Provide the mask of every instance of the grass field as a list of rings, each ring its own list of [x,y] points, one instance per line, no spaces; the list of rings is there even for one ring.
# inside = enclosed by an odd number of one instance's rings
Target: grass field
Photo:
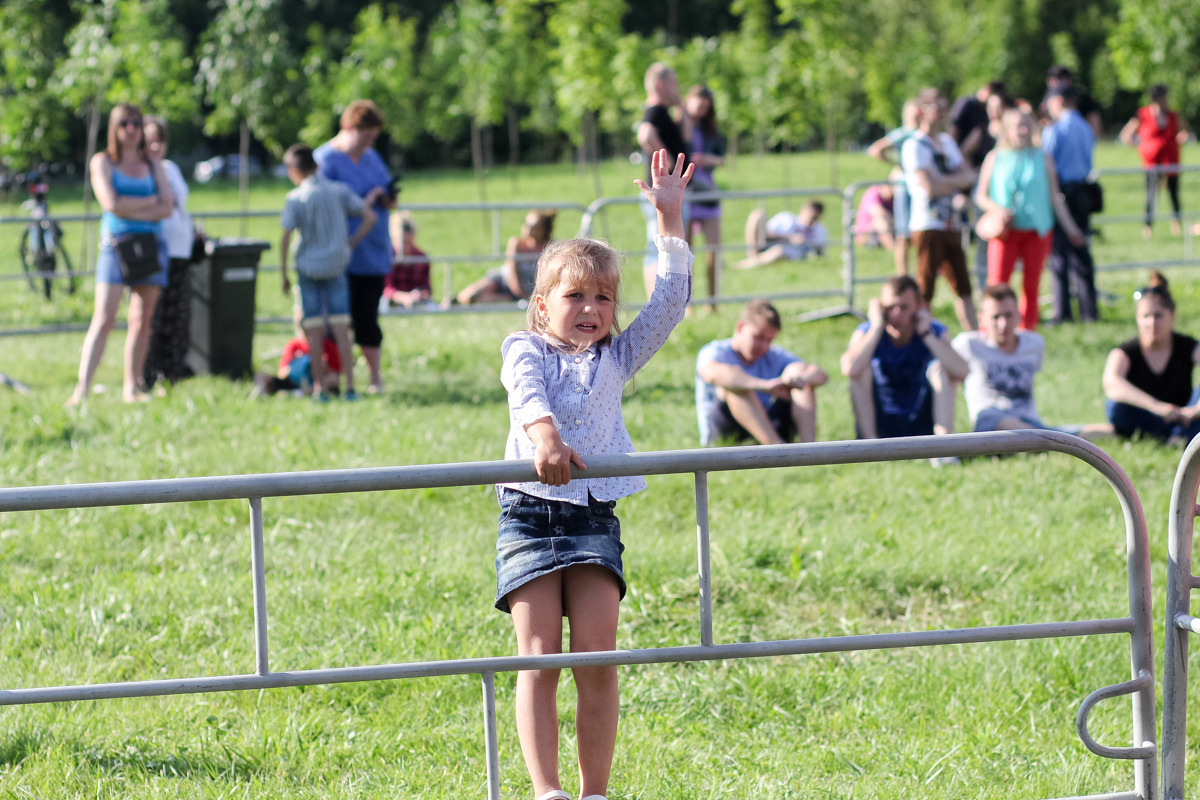
[[[1089,754],[1074,734],[1074,713],[1089,691],[1130,677],[1123,638],[1092,638],[622,669],[622,722],[610,798],[1034,798],[1128,790],[1133,767]],[[1126,610],[1122,515],[1104,481],[1078,462],[1054,454],[971,461],[955,471],[904,463],[719,474],[711,477],[716,642],[1121,616]],[[109,387],[82,416],[62,410],[78,365],[81,333],[0,339],[0,370],[31,383],[33,394],[0,393],[0,482],[7,486],[500,459],[507,420],[497,344],[522,322],[516,313],[390,317],[385,322],[385,397],[323,406],[288,398],[248,401],[249,385],[218,378],[193,378],[143,407],[119,403],[120,337],[111,342],[96,380]],[[10,708],[0,714],[0,795],[16,798],[482,798],[485,784],[479,686],[471,677]],[[240,502],[7,514],[0,521],[0,659],[3,688],[251,672],[254,664],[246,507]],[[516,651],[508,619],[491,609],[496,503],[489,487],[272,500],[264,502],[273,670],[511,654]],[[619,646],[650,647],[699,642],[691,480],[680,476],[651,478],[649,490],[621,503],[630,593],[622,605]],[[1102,421],[1099,375],[1107,350],[1134,333],[1130,291],[1144,275],[1117,272],[1100,278],[1117,299],[1103,305],[1101,323],[1047,329],[1047,364],[1038,384],[1038,404],[1049,423]],[[694,447],[693,368],[700,345],[730,332],[735,308],[685,319],[624,401],[627,425],[641,451]],[[1150,526],[1157,616],[1162,614],[1168,494],[1180,452],[1148,443],[1103,443],[1139,489]],[[560,166],[492,178],[488,199],[590,201],[593,179]],[[833,372],[856,319],[791,322],[817,301],[787,301],[781,342]],[[828,162],[808,154],[784,160],[741,157],[725,177],[732,189],[828,184]],[[13,282],[1,304],[0,327],[87,319],[91,292],[49,303]],[[491,219],[431,214],[421,219],[421,244],[433,253],[488,253]],[[838,258],[730,275],[728,293],[750,293],[837,280]],[[497,675],[503,797],[530,797],[512,722],[513,676]],[[409,202],[466,202],[478,198],[472,175],[417,173],[404,186]],[[1148,245],[1133,226],[1106,229],[1101,262],[1180,251],[1164,227]],[[819,394],[819,434],[825,440],[853,435],[846,382],[837,374]],[[1128,745],[1128,701],[1112,701],[1093,713],[1091,733],[1104,744]],[[1200,331],[1200,297],[1190,269],[1171,271],[1182,331]],[[573,790],[573,688],[566,678],[560,695],[564,782]],[[264,367],[290,334],[285,326],[263,326],[256,334],[255,356]],[[1110,210],[1138,209],[1141,183],[1109,185]],[[258,293],[260,314],[286,314],[287,303],[266,274]],[[638,172],[612,162],[601,173],[605,192],[619,195]],[[610,221],[613,241],[635,246],[641,222],[633,213]],[[231,189],[203,190],[194,197],[197,210],[236,207]],[[841,156],[840,181],[878,176],[863,157]],[[253,207],[278,209],[284,186],[256,186]],[[726,237],[733,239],[748,206],[728,211]],[[274,221],[257,222],[250,234],[275,240]],[[626,282],[629,300],[642,296],[635,264]],[[1187,176],[1186,208],[1200,207],[1200,194]],[[1111,149],[1110,162],[1132,163],[1133,153]]]

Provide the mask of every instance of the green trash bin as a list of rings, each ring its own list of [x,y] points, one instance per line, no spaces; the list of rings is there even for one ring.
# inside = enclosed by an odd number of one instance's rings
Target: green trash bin
[[[188,366],[197,374],[220,374],[235,378],[253,374],[252,351],[255,317],[255,298],[257,271],[260,255],[271,246],[265,241],[236,238],[221,238],[207,241],[206,250],[207,257],[191,269],[191,285],[192,291]]]

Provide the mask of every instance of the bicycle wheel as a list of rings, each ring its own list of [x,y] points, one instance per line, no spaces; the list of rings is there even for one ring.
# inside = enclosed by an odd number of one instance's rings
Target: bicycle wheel
[[[35,261],[36,243],[31,241],[32,228],[26,228],[21,236],[19,246],[19,255],[24,274],[31,290],[38,291],[37,278],[38,269]]]
[[[50,249],[46,247],[42,247],[35,254],[34,262],[37,266],[39,275],[42,281],[44,295],[47,300],[51,299],[54,275],[56,268],[56,262],[55,253]]]
[[[54,231],[54,250],[64,269],[63,276],[66,286],[66,290],[68,294],[74,294],[77,284],[77,280],[70,260],[66,249],[62,243],[62,230],[56,225]]]

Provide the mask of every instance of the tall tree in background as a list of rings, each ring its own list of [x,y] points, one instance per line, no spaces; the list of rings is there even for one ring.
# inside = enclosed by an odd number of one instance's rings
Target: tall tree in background
[[[196,79],[203,88],[205,100],[212,107],[205,123],[205,133],[221,135],[239,131],[241,169],[239,179],[242,211],[248,211],[249,144],[251,133],[274,152],[279,153],[297,138],[304,121],[299,62],[287,44],[286,26],[279,3],[269,0],[224,0],[224,4],[202,41]]]
[[[1186,0],[1162,0],[1150,4],[1128,0],[1121,0],[1119,20],[1108,39],[1112,59],[1121,87],[1141,93],[1152,84],[1163,83],[1169,85],[1173,105],[1178,108],[1183,116],[1195,120],[1200,106],[1200,27],[1200,4]]]
[[[420,131],[417,107],[419,93],[416,81],[416,20],[401,17],[393,10],[387,11],[377,3],[364,8],[355,20],[354,33],[337,68],[330,76],[328,94],[333,106],[324,110],[326,115],[332,113],[339,116],[348,104],[356,99],[370,99],[378,105],[387,123],[387,132],[391,140],[401,145],[410,145]],[[319,114],[323,110],[314,108],[312,114]]]
[[[496,9],[499,16],[498,48],[501,52],[504,72],[501,85],[509,143],[509,164],[515,167],[520,161],[520,134],[523,115],[527,127],[548,136],[553,135],[558,129],[553,82],[549,79],[551,59],[544,10],[539,0],[497,0]]]
[[[738,129],[748,131],[752,134],[755,152],[761,154],[765,151],[778,117],[777,99],[775,90],[778,86],[780,71],[779,52],[776,48],[777,38],[773,31],[777,10],[772,0],[735,0],[732,7],[741,22],[736,38],[731,42],[734,60],[740,67],[743,76],[741,101],[731,106],[726,115]]]
[[[68,113],[51,87],[54,68],[65,52],[66,23],[58,14],[57,4],[46,0],[8,0],[0,5],[0,158],[21,168],[31,167],[60,158],[62,145],[66,142]]]
[[[486,170],[493,161],[491,127],[503,121],[505,105],[504,83],[507,79],[506,71],[510,65],[510,54],[500,47],[501,35],[498,10],[483,0],[460,0],[456,5],[461,63],[468,66],[462,72],[463,80],[459,87],[462,97],[462,104],[469,121],[472,165],[478,182],[480,202],[486,202]]]
[[[588,162],[593,163],[593,181],[597,196],[603,195],[598,166],[598,114],[615,106],[613,61],[617,54],[615,31],[621,30],[621,21],[626,9],[626,0],[556,0],[548,20],[555,56],[553,77],[563,130],[578,148],[580,166]]]

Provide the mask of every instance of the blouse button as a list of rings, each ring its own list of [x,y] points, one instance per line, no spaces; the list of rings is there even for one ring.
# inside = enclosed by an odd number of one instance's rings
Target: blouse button
[[[575,388],[575,392],[577,393],[581,393],[583,391],[583,387],[581,385],[577,385]]]
[[[582,362],[582,357],[578,355],[576,355],[574,360],[577,364]]]
[[[581,426],[582,424],[582,420],[580,419],[576,419],[575,421],[575,425],[577,426]]]

